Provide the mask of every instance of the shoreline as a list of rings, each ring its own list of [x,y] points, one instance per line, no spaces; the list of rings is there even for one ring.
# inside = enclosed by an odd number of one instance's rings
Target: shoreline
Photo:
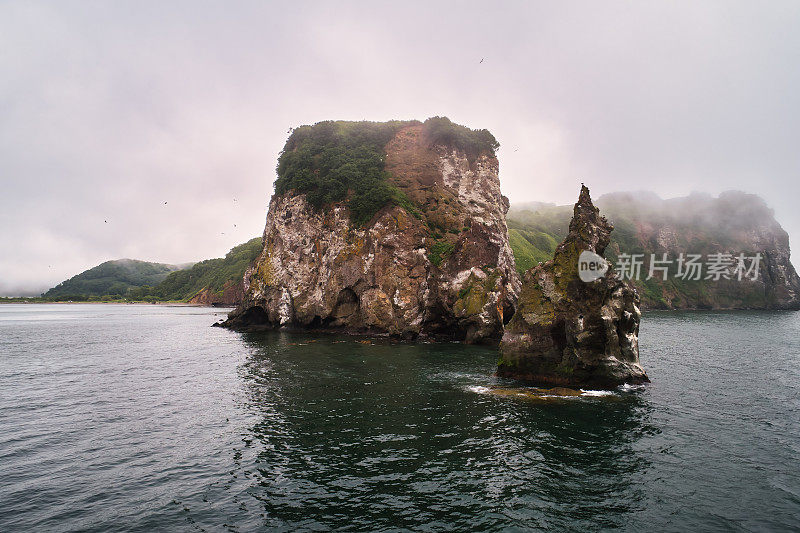
[[[63,305],[108,305],[112,304],[117,305],[144,305],[190,307],[206,307],[224,309],[233,308],[236,306],[216,306],[212,305],[177,301],[173,302],[168,301],[160,302],[151,302],[135,301],[131,302],[119,301],[23,301],[4,301],[0,300],[0,305],[5,304],[23,304],[27,305],[36,304],[48,305],[46,304]]]

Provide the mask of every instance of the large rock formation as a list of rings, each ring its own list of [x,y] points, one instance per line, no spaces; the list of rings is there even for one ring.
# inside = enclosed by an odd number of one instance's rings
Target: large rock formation
[[[630,285],[620,280],[602,257],[609,243],[612,226],[592,203],[588,189],[584,186],[575,205],[567,237],[556,249],[553,259],[528,270],[523,277],[523,285],[515,315],[506,328],[501,344],[501,356],[497,374],[537,383],[584,387],[611,388],[623,383],[639,383],[649,381],[639,362],[638,335],[640,316],[638,294]],[[579,260],[596,253],[594,271],[584,270],[585,282],[579,274]]]
[[[520,285],[508,239],[505,217],[509,201],[501,195],[497,160],[492,150],[468,150],[463,143],[442,141],[431,133],[427,123],[411,122],[400,125],[382,150],[389,182],[401,192],[403,208],[396,202],[385,205],[364,225],[354,222],[346,202],[335,202],[318,209],[312,206],[308,195],[292,190],[271,197],[263,239],[263,252],[244,276],[245,302],[231,314],[225,325],[237,329],[284,327],[339,329],[354,332],[387,334],[400,337],[439,336],[473,342],[501,338],[504,321],[512,315]],[[285,150],[299,149],[290,142]],[[345,123],[353,136],[353,123]],[[462,135],[471,131],[459,126]]]

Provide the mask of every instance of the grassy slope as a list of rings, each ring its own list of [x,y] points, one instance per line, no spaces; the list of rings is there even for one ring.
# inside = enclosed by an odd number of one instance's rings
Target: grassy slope
[[[261,237],[256,237],[231,249],[225,257],[205,260],[195,264],[190,268],[170,273],[158,286],[137,291],[131,291],[130,297],[137,299],[155,298],[160,300],[181,301],[190,299],[200,291],[207,288],[215,292],[221,291],[227,282],[237,283],[241,281],[247,268],[261,252],[262,248]]]

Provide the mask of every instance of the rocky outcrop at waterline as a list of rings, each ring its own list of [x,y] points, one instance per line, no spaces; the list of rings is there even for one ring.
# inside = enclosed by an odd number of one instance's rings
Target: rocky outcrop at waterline
[[[325,123],[296,129],[287,143],[278,165],[279,180],[269,206],[262,253],[244,276],[245,301],[223,325],[237,330],[282,327],[344,330],[349,332],[387,334],[404,338],[427,336],[478,342],[501,338],[504,324],[513,313],[520,284],[508,242],[505,216],[509,203],[500,191],[494,138],[486,130],[474,131],[438,118],[424,122],[362,123]],[[339,186],[346,192],[331,198]],[[364,190],[362,179],[366,179],[370,190]]]
[[[639,296],[634,288],[618,278],[615,272],[603,258],[613,227],[592,203],[588,189],[584,186],[575,205],[567,237],[557,248],[552,260],[540,264],[525,273],[516,313],[506,328],[502,339],[498,375],[526,380],[534,383],[575,387],[612,388],[623,383],[639,383],[649,381],[639,362],[638,337],[640,317]],[[584,259],[583,280],[579,272],[579,258]]]

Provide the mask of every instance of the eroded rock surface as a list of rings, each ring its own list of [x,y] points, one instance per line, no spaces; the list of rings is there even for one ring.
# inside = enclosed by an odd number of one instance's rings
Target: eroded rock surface
[[[620,280],[612,268],[593,281],[585,282],[579,276],[579,257],[585,250],[602,257],[609,243],[612,226],[592,203],[588,189],[584,186],[575,205],[568,235],[555,251],[554,258],[527,271],[524,276],[516,314],[506,328],[501,344],[501,357],[497,374],[541,384],[599,388],[611,388],[624,383],[639,383],[649,381],[639,362],[638,337],[640,316],[638,293],[628,284]]]
[[[229,280],[225,282],[221,290],[216,291],[209,287],[205,287],[192,297],[188,303],[215,306],[236,306],[241,304],[244,299],[244,291],[242,281],[234,282]]]
[[[346,205],[336,204],[317,211],[310,206],[305,195],[291,192],[271,198],[263,240],[263,252],[244,277],[245,303],[232,313],[225,325],[239,329],[274,327],[323,328],[415,338],[420,335],[443,336],[472,343],[501,338],[504,322],[512,315],[520,285],[508,239],[505,217],[509,201],[501,195],[497,160],[493,153],[471,155],[450,146],[430,144],[423,125],[418,123],[400,129],[385,147],[386,167],[394,184],[414,203],[414,211],[391,204],[380,211],[363,227],[352,223]]]

